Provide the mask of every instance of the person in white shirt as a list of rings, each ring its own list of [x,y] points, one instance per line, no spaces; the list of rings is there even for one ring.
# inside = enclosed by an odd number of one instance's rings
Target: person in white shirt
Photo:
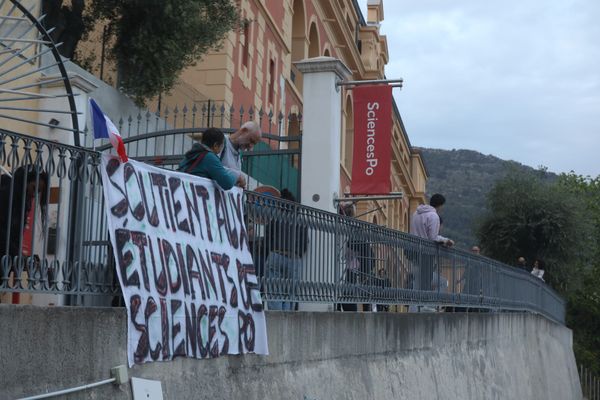
[[[534,262],[533,268],[531,272],[531,274],[537,277],[543,281],[544,281],[543,277],[545,272],[544,267],[545,269],[544,263],[542,260],[536,259]]]
[[[240,150],[245,151],[251,150],[261,139],[261,132],[259,124],[254,121],[248,121],[241,126],[238,130],[230,135],[225,137],[225,143],[223,149],[219,155],[220,160],[225,168],[233,172],[237,177],[241,177],[245,179],[241,169],[241,159]]]

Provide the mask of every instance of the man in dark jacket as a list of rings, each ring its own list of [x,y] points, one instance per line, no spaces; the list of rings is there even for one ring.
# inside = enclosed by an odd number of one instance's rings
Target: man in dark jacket
[[[276,297],[293,299],[298,282],[300,278],[302,265],[302,258],[308,248],[308,230],[298,219],[296,213],[298,209],[291,204],[280,204],[282,213],[277,220],[273,219],[267,226],[265,236],[269,255],[265,263],[267,288],[268,294]],[[293,310],[296,302],[268,301],[269,310]],[[283,200],[295,201],[294,196],[286,189],[282,189],[281,196]]]

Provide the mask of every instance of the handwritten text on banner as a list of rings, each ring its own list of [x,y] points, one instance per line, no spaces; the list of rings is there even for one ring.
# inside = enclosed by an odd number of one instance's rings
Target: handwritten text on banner
[[[102,159],[102,177],[110,237],[116,261],[117,271],[126,303],[128,318],[128,357],[130,365],[159,360],[170,360],[176,357],[213,358],[221,355],[247,353],[268,354],[265,318],[252,259],[248,246],[248,237],[244,223],[243,192],[239,189],[224,191],[207,179],[161,169],[131,160],[124,164],[117,159],[107,155]]]

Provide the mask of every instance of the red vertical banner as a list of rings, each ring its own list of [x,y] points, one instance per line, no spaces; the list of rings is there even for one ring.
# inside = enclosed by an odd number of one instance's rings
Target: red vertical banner
[[[355,194],[389,194],[391,190],[390,172],[391,168],[392,87],[388,85],[374,85],[372,86],[358,86],[353,89],[354,105],[354,143],[351,192]]]

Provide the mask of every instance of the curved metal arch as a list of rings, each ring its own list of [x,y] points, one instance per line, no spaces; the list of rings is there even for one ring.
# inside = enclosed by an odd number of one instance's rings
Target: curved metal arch
[[[48,47],[53,56],[55,62],[54,66],[58,68],[61,77],[55,80],[44,82],[48,83],[62,81],[64,86],[65,94],[52,97],[67,97],[68,105],[71,111],[42,110],[38,110],[39,112],[52,113],[69,113],[71,117],[72,128],[59,127],[51,124],[47,124],[14,116],[1,116],[4,118],[32,124],[40,126],[44,126],[73,132],[73,142],[75,146],[80,147],[79,133],[80,134],[77,109],[70,81],[62,57],[58,51],[57,46],[47,30],[40,21],[43,16],[38,19],[18,0],[9,0],[37,30],[41,37],[42,43]],[[36,111],[28,109],[24,109],[17,107],[12,108],[4,107],[7,110]],[[42,67],[32,72],[40,72],[48,67]],[[8,38],[7,42],[13,42],[12,38]],[[12,17],[16,20],[20,19],[17,17]],[[24,97],[18,100],[27,99]],[[26,41],[19,38],[20,41]],[[11,18],[7,16],[3,18]],[[36,58],[41,55],[36,55]]]

